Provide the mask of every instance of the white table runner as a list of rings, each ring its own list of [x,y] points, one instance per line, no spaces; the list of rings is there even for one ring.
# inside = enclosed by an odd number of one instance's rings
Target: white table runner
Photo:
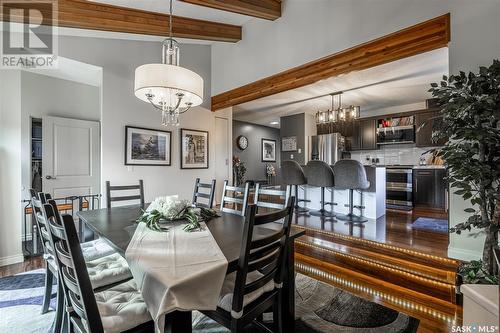
[[[144,299],[159,332],[163,331],[165,314],[178,310],[212,310],[216,308],[228,265],[226,259],[212,235],[203,222],[203,230],[189,233],[182,230],[183,223],[177,222],[171,225],[168,232],[156,232],[148,229],[144,223],[139,224],[126,251],[125,256],[129,264],[133,276]]]

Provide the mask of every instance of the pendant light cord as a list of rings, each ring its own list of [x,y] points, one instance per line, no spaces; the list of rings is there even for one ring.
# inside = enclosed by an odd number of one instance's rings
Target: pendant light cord
[[[169,36],[171,40],[172,38],[172,16],[173,8],[172,10],[173,6],[173,0],[170,0],[169,13],[170,13],[169,18]]]

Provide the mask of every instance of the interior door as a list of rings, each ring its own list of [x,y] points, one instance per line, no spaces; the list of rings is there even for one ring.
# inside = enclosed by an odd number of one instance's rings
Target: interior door
[[[224,180],[230,180],[230,176],[229,167],[230,163],[229,144],[230,141],[228,137],[229,135],[229,124],[228,119],[216,117],[215,120],[216,122],[215,127],[215,151],[216,155],[215,159],[216,173],[216,188],[215,199],[216,203],[220,203],[222,193],[222,189]]]
[[[78,196],[100,193],[100,122],[46,116],[42,120],[42,138],[43,145],[42,154],[43,176],[42,184],[44,192],[49,193],[56,198],[65,197],[74,195]]]

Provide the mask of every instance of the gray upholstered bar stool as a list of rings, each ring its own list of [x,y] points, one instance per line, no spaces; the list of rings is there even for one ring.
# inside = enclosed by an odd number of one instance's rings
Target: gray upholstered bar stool
[[[321,209],[319,210],[310,211],[309,214],[314,216],[327,217],[334,217],[335,213],[332,211],[327,211],[325,208],[326,205],[335,205],[335,203],[325,201],[325,192],[326,188],[333,188],[335,184],[334,177],[334,173],[332,169],[326,162],[315,160],[308,162],[306,168],[307,184],[310,186],[321,187]]]
[[[334,170],[336,182],[334,187],[337,189],[345,189],[349,190],[349,214],[339,214],[335,217],[340,220],[357,223],[362,223],[368,221],[368,219],[362,216],[358,216],[353,213],[353,194],[354,190],[362,191],[367,189],[370,187],[370,183],[367,179],[365,167],[358,161],[350,159],[340,160],[334,164]]]
[[[293,186],[293,190],[296,199],[295,204],[295,211],[299,213],[305,213],[310,210],[305,207],[300,207],[298,202],[309,202],[309,200],[299,199],[298,189],[299,185],[307,185],[307,180],[304,171],[300,164],[292,160],[282,161],[281,168],[281,175],[282,181],[284,185],[289,185]]]

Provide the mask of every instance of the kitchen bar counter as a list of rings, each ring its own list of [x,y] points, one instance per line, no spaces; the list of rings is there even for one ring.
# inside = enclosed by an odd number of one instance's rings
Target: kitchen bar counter
[[[365,166],[367,177],[370,182],[370,188],[363,191],[363,201],[360,203],[360,194],[354,191],[354,205],[364,205],[363,215],[367,218],[371,219],[375,219],[385,215],[386,203],[386,169],[382,166]],[[344,206],[348,204],[348,190],[337,190],[325,189],[325,200],[329,202],[334,202],[338,204],[334,206],[326,206],[328,210],[332,207],[335,213],[348,214],[348,207]],[[311,200],[306,206],[310,209],[320,209],[321,191],[319,187],[303,186],[299,194],[300,198]],[[359,215],[359,209],[354,209],[354,214]]]

